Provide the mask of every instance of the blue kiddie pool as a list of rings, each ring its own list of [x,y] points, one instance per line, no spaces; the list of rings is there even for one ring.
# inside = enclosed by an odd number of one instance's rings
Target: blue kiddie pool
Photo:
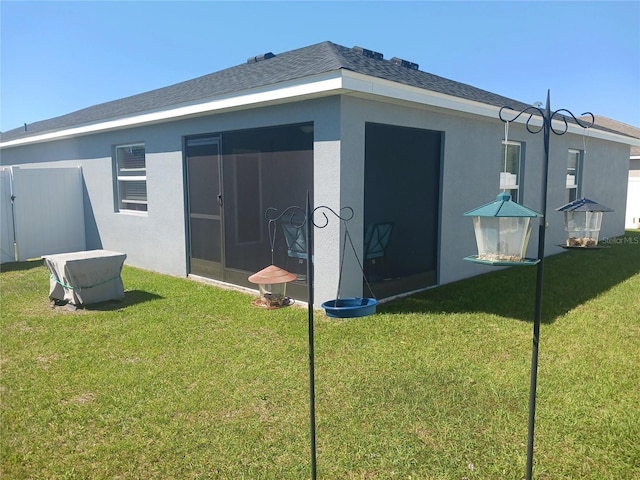
[[[377,300],[373,298],[348,297],[327,301],[322,304],[322,308],[325,309],[327,316],[337,318],[352,318],[366,316],[376,313]]]

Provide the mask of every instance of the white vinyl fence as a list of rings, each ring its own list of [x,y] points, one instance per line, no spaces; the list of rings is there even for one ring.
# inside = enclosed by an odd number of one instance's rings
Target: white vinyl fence
[[[1,248],[1,262],[23,261],[44,255],[86,250],[82,177],[82,168],[21,168],[13,166],[2,168],[0,172]]]
[[[14,242],[14,235],[12,217],[12,208],[11,197],[12,193],[11,184],[11,172],[9,168],[2,168],[0,171],[0,263],[3,263],[15,261]]]
[[[629,177],[626,212],[626,217],[625,228],[640,228],[640,177]]]

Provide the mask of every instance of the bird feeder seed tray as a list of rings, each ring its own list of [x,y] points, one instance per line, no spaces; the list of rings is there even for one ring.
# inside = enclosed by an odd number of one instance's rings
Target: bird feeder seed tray
[[[569,203],[555,210],[564,212],[565,220],[565,230],[567,234],[565,245],[559,245],[564,248],[598,248],[599,236],[603,212],[612,212],[613,210],[586,198],[582,198]]]
[[[269,308],[277,308],[285,306],[289,304],[290,300],[286,295],[286,284],[297,279],[296,275],[274,265],[271,265],[252,275],[247,280],[259,286],[260,298],[253,304]]]

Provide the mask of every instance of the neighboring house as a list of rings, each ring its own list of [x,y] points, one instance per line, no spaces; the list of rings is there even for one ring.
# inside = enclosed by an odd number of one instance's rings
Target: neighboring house
[[[625,228],[640,229],[640,145],[636,144],[631,146],[630,152],[627,199],[625,221]],[[636,127],[602,116],[595,116],[596,124],[622,133],[628,136],[640,139],[640,128]]]
[[[88,108],[1,134],[1,164],[24,168],[83,167],[86,249],[101,248],[126,252],[128,264],[177,276],[201,277],[249,287],[248,276],[271,263],[271,245],[264,213],[270,206],[282,210],[291,205],[304,206],[308,191],[315,206],[326,205],[337,211],[348,205],[356,213],[347,226],[361,260],[365,228],[375,223],[392,222],[394,227],[383,259],[377,263],[373,287],[378,298],[414,291],[487,272],[487,268],[461,260],[476,251],[472,223],[462,213],[495,199],[502,179],[521,204],[541,209],[543,134],[531,135],[520,120],[509,127],[508,166],[503,165],[504,124],[497,118],[500,107],[526,108],[527,104],[418,70],[418,65],[396,58],[386,60],[377,52],[325,42],[276,55],[267,54],[251,58],[244,64],[164,88]],[[567,134],[551,138],[549,176],[547,253],[558,253],[565,237],[563,215],[553,210],[575,196],[585,196],[616,210],[604,217],[602,237],[623,235],[629,148],[636,140],[597,125],[588,134],[588,162],[584,162],[583,129],[570,122]],[[332,217],[327,228],[314,230],[315,299],[318,304],[334,297],[341,279],[341,296],[367,295],[358,263],[347,247],[342,275],[339,280],[344,227]],[[301,259],[289,259],[281,228],[275,238],[274,263],[295,272]],[[304,299],[304,275],[288,291]],[[533,257],[538,239],[533,234],[529,250]]]

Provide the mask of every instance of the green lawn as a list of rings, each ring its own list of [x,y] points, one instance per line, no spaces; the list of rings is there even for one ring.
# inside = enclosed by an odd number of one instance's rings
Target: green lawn
[[[1,359],[0,478],[5,479],[299,479],[310,478],[308,392],[307,310],[295,307],[265,311],[251,305],[252,296],[128,267],[123,270],[126,300],[74,312],[49,308],[48,295],[49,274],[40,262],[4,265],[0,275],[2,355]],[[487,274],[380,306],[375,316],[344,320],[328,319],[321,310],[315,314],[318,478],[326,479],[524,479],[525,465],[535,268],[487,269]],[[541,331],[534,475],[535,479],[640,479],[640,231],[628,231],[626,237],[613,240],[603,250],[565,253],[546,260],[543,323]]]

